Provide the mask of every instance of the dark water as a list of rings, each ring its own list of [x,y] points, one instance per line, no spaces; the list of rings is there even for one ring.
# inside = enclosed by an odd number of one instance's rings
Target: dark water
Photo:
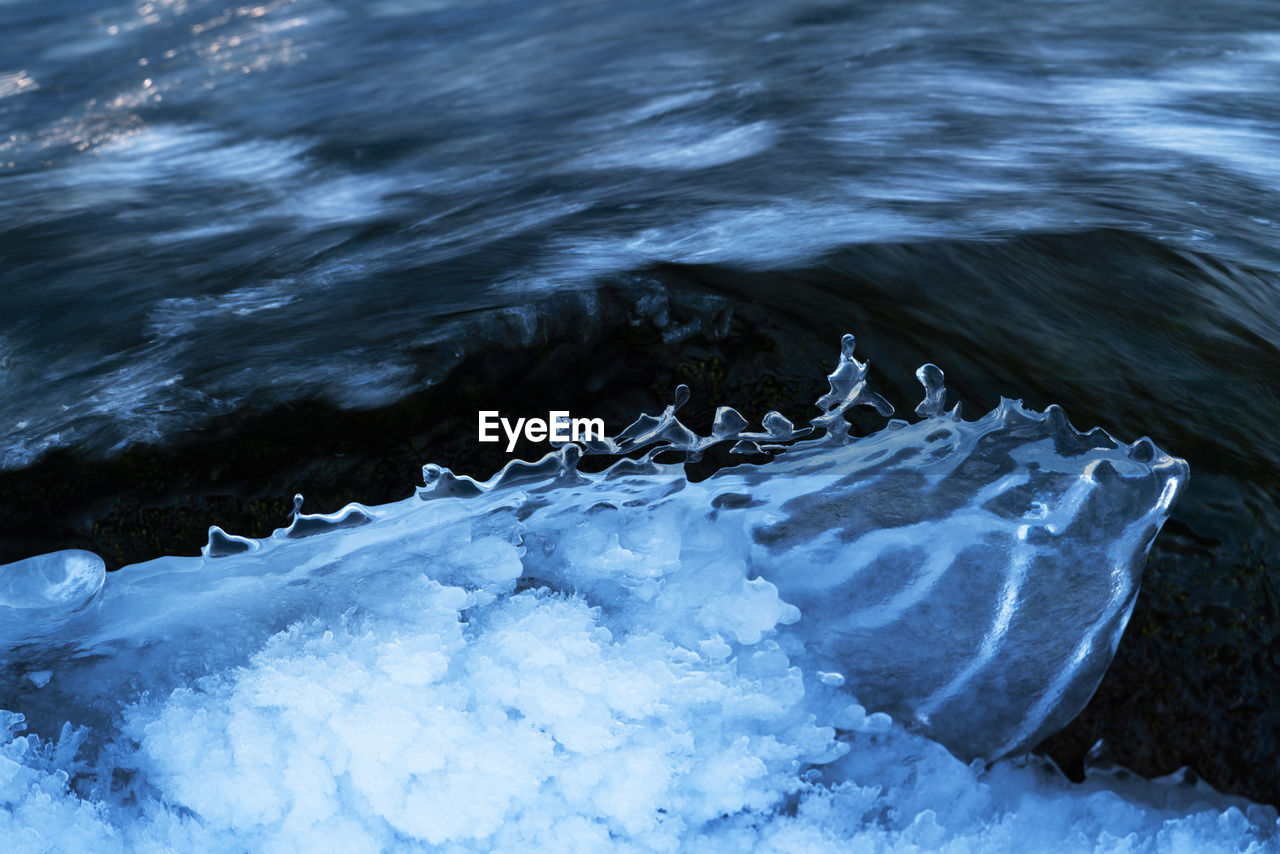
[[[1226,344],[1269,359],[1280,325],[1271,273],[1279,262],[1274,204],[1280,87],[1280,16],[1269,3],[1042,3],[1009,10],[986,3],[568,4],[404,2],[142,3],[9,2],[0,43],[0,310],[3,314],[0,446],[6,467],[21,466],[52,446],[110,447],[163,438],[216,412],[319,394],[351,407],[383,404],[447,370],[447,353],[479,328],[526,329],[537,321],[517,315],[553,294],[590,291],[599,277],[670,261],[768,270],[810,265],[843,246],[1119,230],[1186,253],[1206,268],[1174,295],[1137,284],[1118,295],[1102,280],[1084,306],[1050,282],[1009,275],[1025,313],[966,319],[969,335],[990,342],[1012,326],[1033,337],[1038,315],[1075,312],[1128,359],[1147,342],[1127,340],[1130,322],[1161,317],[1171,299],[1193,302],[1196,328],[1134,373],[1180,376]],[[941,280],[918,283],[934,319],[962,310]],[[1037,344],[1050,351],[1071,345],[1047,333]],[[1219,262],[1248,265],[1259,273],[1219,272]],[[1231,375],[1251,360],[1208,366]],[[1039,356],[1027,351],[1020,369],[1035,372]]]
[[[320,398],[354,410],[386,406],[496,348],[614,333],[605,318],[645,317],[668,329],[672,343],[749,306],[775,317],[797,347],[853,330],[890,387],[907,388],[920,361],[941,364],[961,398],[989,407],[999,393],[1064,404],[1081,427],[1100,423],[1128,439],[1145,433],[1192,463],[1193,478],[1168,560],[1179,580],[1210,591],[1239,566],[1274,565],[1280,533],[1273,496],[1280,481],[1280,208],[1280,10],[1265,2],[1023,3],[664,3],[264,2],[0,2],[0,466],[20,470],[56,447],[106,457],[134,443],[173,443],[212,418]],[[699,294],[707,308],[675,323],[662,307],[672,292]],[[1280,726],[1264,692],[1246,716],[1274,743]],[[1240,708],[1222,677],[1186,703]],[[1274,664],[1266,647],[1246,670],[1256,679]],[[1276,595],[1269,568],[1257,589]]]

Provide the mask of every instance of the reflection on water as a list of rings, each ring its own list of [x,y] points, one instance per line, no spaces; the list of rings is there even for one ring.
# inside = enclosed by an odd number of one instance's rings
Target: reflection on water
[[[844,245],[1121,229],[1192,252],[1207,271],[1195,285],[1208,311],[1243,326],[1269,359],[1276,340],[1274,195],[1280,72],[1280,16],[1267,3],[1220,3],[1180,16],[1161,4],[1033,4],[1015,19],[985,3],[553,4],[414,2],[18,2],[4,4],[10,38],[0,45],[0,254],[0,308],[10,320],[0,342],[6,380],[0,392],[0,441],[7,466],[22,465],[49,447],[159,439],[213,412],[320,393],[352,406],[396,397],[424,381],[400,354],[441,336],[444,316],[526,303],[540,294],[587,288],[601,276],[670,261],[767,268],[803,266]],[[1214,258],[1267,270],[1260,284],[1215,274]],[[1035,299],[1022,324],[1057,310],[1051,297]],[[332,379],[358,369],[360,383]]]

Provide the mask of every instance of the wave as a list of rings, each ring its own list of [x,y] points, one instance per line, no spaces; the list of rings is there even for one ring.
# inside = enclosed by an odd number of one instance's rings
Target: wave
[[[1275,811],[1178,780],[1145,782],[1101,772],[1072,785],[1043,761],[1016,757],[1079,710],[1106,667],[1133,604],[1145,554],[1187,478],[1187,465],[1144,439],[1125,445],[1099,429],[1078,433],[1056,406],[1039,413],[1010,400],[973,422],[946,408],[941,371],[926,364],[917,421],[891,419],[870,435],[853,436],[847,416],[855,406],[890,415],[847,336],[819,417],[800,429],[773,412],[756,431],[732,408],[718,409],[712,434],[700,437],[675,417],[689,390],[658,416],[645,416],[614,437],[564,446],[535,463],[515,461],[483,483],[431,464],[416,495],[392,504],[308,515],[299,500],[291,524],[260,541],[213,529],[200,557],[165,557],[109,574],[86,552],[50,554],[2,568],[5,726],[0,824],[21,850],[542,850],[846,850],[851,844],[900,849],[1091,850],[1095,848],[1264,850],[1277,830]],[[726,444],[749,458],[695,482],[688,463]],[[596,474],[580,466],[583,455],[617,460]]]

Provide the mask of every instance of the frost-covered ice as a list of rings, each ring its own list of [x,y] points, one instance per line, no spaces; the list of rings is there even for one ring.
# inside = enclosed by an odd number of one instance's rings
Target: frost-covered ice
[[[427,486],[403,502],[321,516],[298,512],[291,526],[260,542],[213,531],[201,557],[166,557],[102,578],[82,552],[6,566],[26,618],[2,622],[5,747],[0,748],[0,837],[9,851],[440,851],[1275,850],[1275,812],[1189,785],[1097,774],[1075,786],[1038,760],[964,761],[1017,754],[1074,713],[1094,689],[1128,617],[1145,553],[1186,476],[1186,465],[1144,440],[1125,446],[1100,431],[1077,434],[1057,410],[1031,413],[1012,401],[972,423],[944,410],[940,373],[926,366],[923,419],[852,439],[843,414],[853,404],[885,405],[869,391],[849,340],[811,439],[774,413],[754,433],[733,410],[720,410],[712,437],[692,435],[669,410],[587,450],[640,451],[655,444],[694,453],[720,440],[782,451],[770,462],[727,469],[697,484],[651,454],[591,476],[577,471],[575,445],[534,464],[513,464],[484,484],[429,466]]]

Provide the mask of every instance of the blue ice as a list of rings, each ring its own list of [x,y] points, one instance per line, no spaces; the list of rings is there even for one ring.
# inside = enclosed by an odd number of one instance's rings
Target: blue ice
[[[536,463],[513,463],[484,483],[428,465],[425,486],[400,503],[309,515],[299,506],[290,525],[259,541],[214,530],[200,557],[164,557],[103,577],[101,562],[84,552],[60,552],[0,568],[0,632],[5,738],[0,749],[0,837],[12,851],[916,851],[1274,851],[1275,811],[1203,789],[1097,775],[1076,785],[1024,752],[1082,708],[1109,663],[1138,591],[1145,554],[1187,478],[1187,465],[1144,439],[1125,445],[1100,430],[1077,433],[1057,407],[1036,413],[1011,400],[973,422],[946,408],[941,371],[924,366],[925,398],[914,421],[892,419],[870,436],[854,437],[844,416],[855,405],[888,412],[847,338],[820,415],[805,429],[772,412],[755,431],[735,410],[721,409],[710,437],[686,429],[672,406],[607,440],[563,447]],[[672,454],[695,455],[720,442],[775,455],[692,483]],[[578,470],[581,453],[629,455],[598,475]]]

